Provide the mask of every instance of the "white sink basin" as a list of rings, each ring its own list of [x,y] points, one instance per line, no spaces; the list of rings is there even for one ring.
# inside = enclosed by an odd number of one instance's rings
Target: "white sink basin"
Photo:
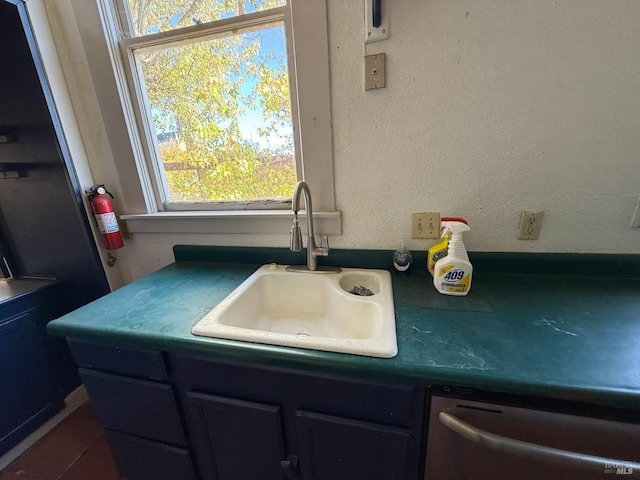
[[[390,272],[383,270],[345,268],[339,273],[288,272],[283,265],[263,265],[193,327],[192,333],[196,335],[353,354],[376,357],[390,358],[397,354],[394,307]],[[363,296],[352,293],[354,287],[371,296]]]

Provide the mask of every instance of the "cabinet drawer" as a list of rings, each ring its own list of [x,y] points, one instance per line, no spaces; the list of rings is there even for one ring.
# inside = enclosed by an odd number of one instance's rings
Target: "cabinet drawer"
[[[161,352],[151,350],[131,349],[73,341],[69,340],[68,344],[74,359],[80,367],[85,367],[129,375],[161,380],[167,380],[167,374],[165,364]]]
[[[105,436],[117,465],[120,474],[129,480],[195,480],[196,478],[189,452],[184,449],[105,429]]]
[[[185,446],[185,438],[172,387],[168,385],[144,380],[128,378],[80,368],[80,374],[88,391],[97,416],[104,427],[152,439]]]

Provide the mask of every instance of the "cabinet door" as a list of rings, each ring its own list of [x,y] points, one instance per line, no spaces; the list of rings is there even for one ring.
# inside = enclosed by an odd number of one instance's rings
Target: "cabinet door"
[[[417,478],[417,472],[414,468],[411,459],[412,438],[409,430],[304,411],[296,411],[296,421],[298,425],[300,442],[300,466],[305,480],[404,480]]]
[[[277,406],[194,392],[187,392],[190,419],[192,428],[199,434],[194,446],[201,451],[196,456],[199,460],[201,473],[205,479],[220,480],[282,480],[283,472],[280,462],[285,459],[280,414],[280,408]]]
[[[37,428],[55,413],[63,407],[62,391],[55,386],[52,373],[47,363],[46,352],[42,336],[38,333],[35,323],[35,310],[31,310],[0,320],[0,349],[2,361],[0,368],[0,456]]]

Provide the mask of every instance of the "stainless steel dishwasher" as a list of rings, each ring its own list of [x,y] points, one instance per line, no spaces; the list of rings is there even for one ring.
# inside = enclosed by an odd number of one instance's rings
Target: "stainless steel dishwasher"
[[[425,480],[552,479],[587,479],[640,478],[640,425],[591,416],[594,412],[588,408],[577,408],[572,404],[542,401],[530,408],[500,395],[479,395],[471,390],[446,387],[442,392],[431,393],[430,404]],[[637,412],[626,417],[637,422],[640,416]]]

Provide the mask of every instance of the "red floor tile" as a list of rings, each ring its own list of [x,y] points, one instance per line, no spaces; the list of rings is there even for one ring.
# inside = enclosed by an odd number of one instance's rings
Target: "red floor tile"
[[[31,448],[3,470],[0,474],[0,480],[115,480],[119,478],[113,459],[102,434],[102,429],[95,417],[90,404],[86,403],[72,414]]]
[[[78,461],[71,466],[59,480],[119,480],[120,477],[116,468],[108,446],[105,439],[101,436]]]

